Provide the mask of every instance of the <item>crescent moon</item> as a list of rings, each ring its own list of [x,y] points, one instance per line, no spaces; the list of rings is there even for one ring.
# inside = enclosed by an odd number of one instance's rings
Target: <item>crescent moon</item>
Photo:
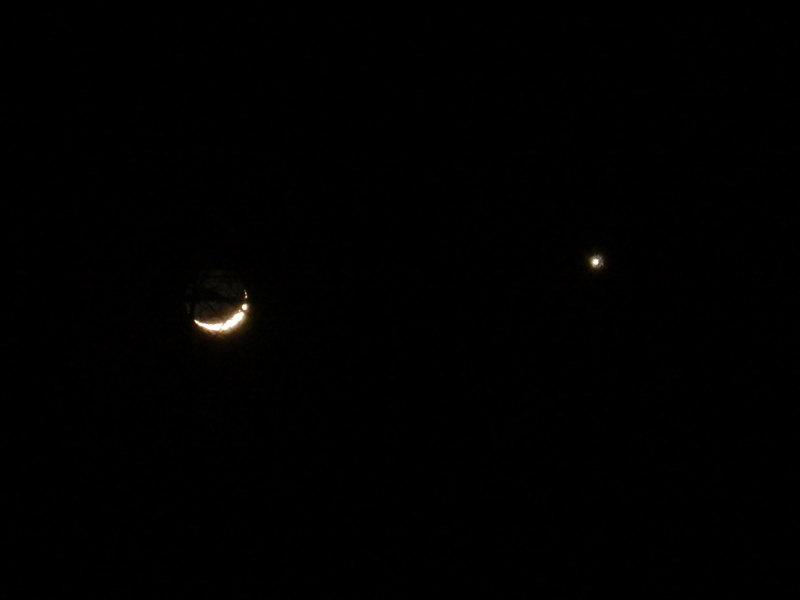
[[[222,323],[205,323],[198,320],[194,320],[194,323],[198,326],[208,331],[215,332],[227,332],[239,326],[242,322],[249,307],[247,303],[244,303],[234,315]],[[248,297],[245,291],[245,299]]]

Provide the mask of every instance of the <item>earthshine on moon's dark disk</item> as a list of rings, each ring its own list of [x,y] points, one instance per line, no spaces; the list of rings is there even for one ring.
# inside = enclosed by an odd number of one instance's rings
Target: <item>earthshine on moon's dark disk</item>
[[[244,319],[248,308],[246,291],[240,280],[235,275],[217,269],[201,272],[195,283],[188,289],[187,309],[196,326],[205,331],[212,334],[224,334],[234,330],[239,327]]]

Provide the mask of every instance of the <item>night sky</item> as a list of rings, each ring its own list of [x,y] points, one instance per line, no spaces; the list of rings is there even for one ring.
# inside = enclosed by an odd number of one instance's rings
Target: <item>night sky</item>
[[[553,17],[471,15],[455,17],[239,14],[212,20],[178,15],[50,14],[1,28],[8,70],[0,85],[7,296],[10,300],[2,426],[4,538],[20,566],[56,573],[65,587],[90,580],[115,598],[134,588],[198,590],[213,585],[254,590],[353,589],[369,581],[376,599],[423,580],[440,592],[457,585],[506,597],[499,588],[664,591],[778,583],[780,568],[796,565],[795,516],[788,516],[796,471],[797,89],[789,58],[797,45],[779,25],[753,15],[672,18],[656,14]],[[236,272],[247,291],[251,312],[235,332],[212,340],[192,325],[184,292],[201,271],[215,268]],[[603,269],[589,268],[594,253],[603,256]]]

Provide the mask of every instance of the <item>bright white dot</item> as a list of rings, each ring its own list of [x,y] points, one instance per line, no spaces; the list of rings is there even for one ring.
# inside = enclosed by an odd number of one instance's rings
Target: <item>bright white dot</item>
[[[600,255],[593,255],[590,259],[590,263],[591,267],[595,269],[599,269],[603,267],[604,263],[604,258]]]

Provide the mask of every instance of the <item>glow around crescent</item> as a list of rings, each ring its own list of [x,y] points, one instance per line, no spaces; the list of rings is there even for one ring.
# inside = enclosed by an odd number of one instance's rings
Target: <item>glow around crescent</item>
[[[219,332],[228,331],[237,327],[243,320],[248,307],[246,303],[241,306],[240,310],[229,319],[221,323],[212,324],[206,323],[196,320],[194,320],[195,324],[208,331]]]

